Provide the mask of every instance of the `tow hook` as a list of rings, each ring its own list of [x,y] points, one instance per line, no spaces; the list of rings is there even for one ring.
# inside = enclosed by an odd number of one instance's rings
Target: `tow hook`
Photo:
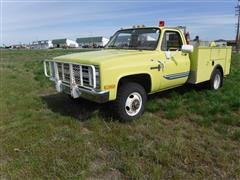
[[[62,92],[63,90],[62,83],[59,79],[56,83],[56,88],[57,92]]]
[[[79,90],[78,86],[77,85],[73,85],[72,88],[71,92],[71,96],[74,98],[76,98],[80,97],[81,93]]]

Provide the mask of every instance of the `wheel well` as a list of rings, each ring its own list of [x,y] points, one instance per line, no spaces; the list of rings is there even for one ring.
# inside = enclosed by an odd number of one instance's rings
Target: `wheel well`
[[[223,78],[224,74],[223,69],[221,65],[217,65],[214,69],[213,73],[216,69],[220,70],[221,73]]]
[[[119,80],[118,87],[122,85],[123,83],[130,82],[134,82],[139,84],[143,86],[147,93],[149,93],[151,90],[151,79],[150,75],[146,74],[137,74],[135,75],[131,75],[123,77]]]

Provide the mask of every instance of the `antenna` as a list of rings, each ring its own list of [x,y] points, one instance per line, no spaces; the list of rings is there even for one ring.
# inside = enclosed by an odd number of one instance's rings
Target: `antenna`
[[[239,53],[240,49],[240,0],[238,0],[238,3],[236,7],[235,8],[235,15],[236,15],[238,19],[237,26],[236,41],[236,52]]]

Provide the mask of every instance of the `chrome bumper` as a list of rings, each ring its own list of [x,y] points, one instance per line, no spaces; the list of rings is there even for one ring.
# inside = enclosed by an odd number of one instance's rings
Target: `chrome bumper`
[[[56,89],[58,92],[62,92],[70,95],[74,98],[82,98],[99,103],[104,103],[109,101],[109,92],[107,91],[103,91],[91,90],[79,87],[73,86],[75,87],[70,87],[69,85],[61,83],[62,82],[57,82],[56,85]]]
[[[83,83],[81,84],[77,84],[75,78],[74,73],[72,70],[72,63],[68,63],[70,68],[69,67],[70,73],[70,78],[68,82],[66,82],[60,79],[57,67],[55,62],[44,61],[44,72],[45,76],[49,78],[49,80],[54,81],[57,92],[62,92],[70,95],[74,98],[79,98],[79,97],[90,100],[95,102],[102,103],[109,101],[109,92],[107,91],[103,91],[95,89],[97,88],[85,87]],[[93,87],[96,87],[96,81],[94,78],[93,83]],[[95,69],[93,67],[93,72],[95,73]],[[82,79],[82,71],[80,76]],[[88,66],[92,68],[92,66]]]

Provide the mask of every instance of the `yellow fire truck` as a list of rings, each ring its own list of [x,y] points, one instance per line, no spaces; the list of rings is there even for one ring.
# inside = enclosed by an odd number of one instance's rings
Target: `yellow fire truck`
[[[127,29],[122,29],[116,32],[104,49],[98,51],[78,53],[56,57],[51,60],[44,61],[44,68],[45,74],[50,80],[54,81],[57,91],[66,93],[70,95],[74,98],[83,98],[100,103],[104,103],[109,101],[113,101],[115,113],[122,119],[131,120],[139,117],[143,114],[147,98],[147,94],[151,94],[180,86],[186,83],[196,84],[207,81],[210,89],[217,90],[222,86],[224,77],[229,74],[231,59],[231,47],[226,46],[218,47],[213,44],[204,46],[198,45],[194,46],[188,44],[183,30],[178,27],[165,27],[162,21],[159,27],[138,27]]]

